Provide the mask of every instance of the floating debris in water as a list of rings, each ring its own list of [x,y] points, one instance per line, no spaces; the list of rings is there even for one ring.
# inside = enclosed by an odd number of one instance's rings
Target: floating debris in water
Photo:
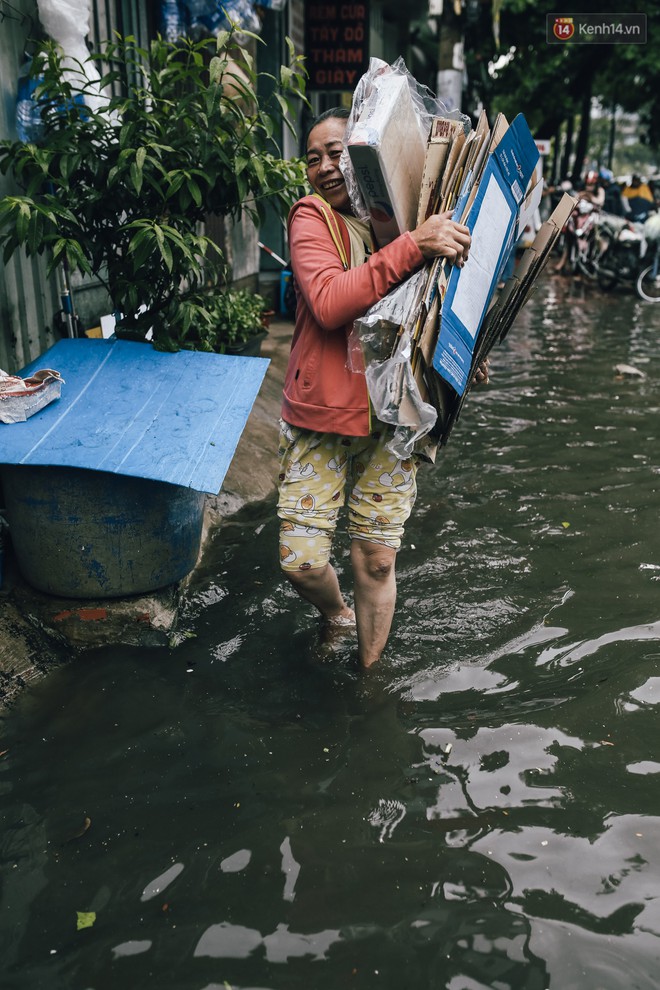
[[[618,376],[625,377],[637,377],[642,379],[646,378],[645,373],[631,365],[621,363],[616,365],[614,369]]]
[[[62,840],[62,844],[73,841],[82,837],[88,830],[91,826],[91,817],[85,816],[81,827],[71,834]]]

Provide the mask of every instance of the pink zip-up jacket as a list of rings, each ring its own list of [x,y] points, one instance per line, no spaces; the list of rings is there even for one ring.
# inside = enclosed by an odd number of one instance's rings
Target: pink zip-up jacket
[[[295,326],[284,387],[282,418],[290,424],[310,430],[350,436],[367,436],[370,432],[370,408],[364,375],[347,369],[347,339],[354,320],[424,264],[424,257],[409,232],[405,233],[370,256],[364,264],[345,270],[322,211],[323,207],[336,218],[346,253],[350,260],[350,242],[347,228],[340,214],[313,196],[305,196],[294,205],[288,217],[289,248],[296,286],[297,306]]]

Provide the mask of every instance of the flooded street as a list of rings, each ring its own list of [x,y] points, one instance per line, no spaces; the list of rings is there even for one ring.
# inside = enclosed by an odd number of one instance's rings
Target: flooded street
[[[547,277],[493,357],[491,385],[474,393],[437,464],[420,472],[419,499],[398,561],[399,597],[393,633],[381,664],[366,675],[356,670],[350,641],[322,649],[312,613],[279,578],[274,501],[247,509],[224,525],[172,649],[105,648],[61,668],[27,691],[0,723],[0,984],[4,990],[345,990],[652,990],[660,963],[660,757],[657,744],[660,697],[660,445],[660,309],[622,292],[606,295],[569,278]],[[339,541],[339,571],[348,568],[348,543]]]

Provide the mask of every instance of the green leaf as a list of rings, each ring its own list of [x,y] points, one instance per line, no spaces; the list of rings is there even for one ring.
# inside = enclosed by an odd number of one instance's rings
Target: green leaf
[[[287,102],[279,93],[275,93],[274,95],[279,105],[281,113],[285,117],[288,115],[289,109]]]
[[[172,272],[173,260],[171,248],[168,242],[166,241],[165,236],[161,228],[157,226],[154,226],[154,230],[159,250],[168,271]]]
[[[79,931],[93,926],[96,920],[96,912],[83,912],[77,911],[77,930]]]
[[[130,169],[131,178],[136,194],[139,195],[142,189],[143,175],[142,170],[135,161],[131,166]]]
[[[42,247],[43,223],[43,219],[40,213],[35,210],[30,217],[28,225],[27,236],[27,248],[29,254],[36,254],[38,250]]]
[[[193,179],[189,179],[187,184],[189,192],[197,207],[200,207],[202,204],[202,196],[200,188],[196,181]]]
[[[60,259],[62,254],[65,253],[66,247],[66,240],[60,237],[55,243],[52,249],[52,261],[54,266],[58,263]]]
[[[16,205],[11,197],[6,197],[2,200],[0,200],[0,226],[11,225],[15,225],[15,219]]]
[[[219,84],[222,80],[223,75],[227,64],[227,59],[214,56],[209,63],[209,72],[210,82],[215,85]]]
[[[68,182],[70,179],[72,174],[76,171],[80,164],[81,156],[77,154],[72,155],[63,155],[60,162],[60,172],[64,180]]]
[[[121,149],[125,148],[128,142],[132,141],[135,126],[133,123],[127,124],[121,127],[119,135],[119,145]]]
[[[261,185],[266,185],[266,179],[264,167],[262,160],[258,158],[254,158],[251,163],[254,171],[258,180]]]
[[[249,163],[249,157],[241,153],[236,155],[235,164],[235,173],[237,177],[242,174]]]
[[[91,267],[88,260],[85,255],[80,244],[76,241],[68,239],[66,247],[66,256],[68,264],[73,271],[79,269],[91,275]]]
[[[240,202],[243,205],[247,199],[249,194],[249,187],[243,175],[237,175],[237,187],[239,192]]]
[[[141,229],[135,237],[130,240],[128,251],[133,257],[134,272],[138,272],[153,250],[153,239],[149,231]]]
[[[175,195],[179,190],[185,179],[185,175],[182,171],[175,174],[170,173],[173,177],[167,189],[166,196],[168,199]]]
[[[30,208],[28,204],[24,202],[19,202],[19,212],[16,221],[16,237],[20,243],[24,243],[27,237],[28,226],[30,215]]]

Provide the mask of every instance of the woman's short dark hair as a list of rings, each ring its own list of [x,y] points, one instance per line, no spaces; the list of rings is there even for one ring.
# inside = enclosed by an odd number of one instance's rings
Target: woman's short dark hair
[[[344,107],[334,107],[323,112],[316,117],[309,126],[305,135],[305,149],[311,132],[318,124],[328,119],[347,119],[350,114],[350,110]]]

